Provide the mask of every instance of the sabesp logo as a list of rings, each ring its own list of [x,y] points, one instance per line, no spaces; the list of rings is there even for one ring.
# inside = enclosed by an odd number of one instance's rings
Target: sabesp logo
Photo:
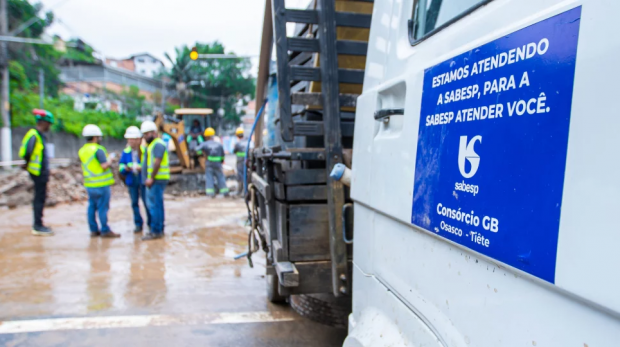
[[[474,150],[474,146],[477,141],[481,142],[482,138],[479,134],[467,142],[467,136],[461,136],[460,141],[458,159],[458,164],[460,172],[464,178],[469,178],[473,177],[476,173],[479,166],[480,158]],[[470,164],[470,171],[466,173],[465,158]]]

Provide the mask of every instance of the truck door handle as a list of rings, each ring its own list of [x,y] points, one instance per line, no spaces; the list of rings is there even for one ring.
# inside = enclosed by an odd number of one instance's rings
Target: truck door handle
[[[395,115],[404,115],[404,108],[387,108],[389,109],[385,109],[377,110],[374,114],[374,119],[377,120],[381,120],[388,117]]]

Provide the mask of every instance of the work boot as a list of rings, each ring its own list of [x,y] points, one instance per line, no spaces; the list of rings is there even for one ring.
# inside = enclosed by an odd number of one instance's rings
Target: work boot
[[[161,234],[157,234],[149,233],[141,238],[142,241],[156,240],[157,239],[163,238],[163,233]]]
[[[119,238],[122,236],[119,234],[115,233],[111,231],[109,231],[100,235],[102,236],[100,237],[105,238]]]
[[[101,235],[102,234],[98,231],[96,232],[92,232],[91,231],[90,236],[94,238],[95,237],[97,237]]]
[[[54,232],[49,228],[42,225],[38,226],[35,225],[31,231],[33,235],[40,236],[53,236],[54,234]]]
[[[142,233],[143,231],[143,227],[141,226],[135,226],[134,233]]]

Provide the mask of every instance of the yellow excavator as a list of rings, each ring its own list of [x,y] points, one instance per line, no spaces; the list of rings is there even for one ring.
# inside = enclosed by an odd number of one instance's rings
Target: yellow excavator
[[[174,145],[175,151],[179,160],[179,166],[170,166],[171,173],[191,173],[204,172],[205,168],[205,158],[190,152],[188,146],[185,124],[196,120],[204,127],[209,115],[213,114],[213,110],[206,108],[182,108],[175,110],[175,116],[166,116],[160,113],[155,117],[155,122],[161,132],[169,135]],[[196,167],[196,161],[198,161],[200,168]]]

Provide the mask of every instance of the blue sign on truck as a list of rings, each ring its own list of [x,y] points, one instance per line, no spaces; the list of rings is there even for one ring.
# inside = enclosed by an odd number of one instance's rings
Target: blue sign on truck
[[[507,35],[425,70],[417,150],[412,217],[412,223],[445,238],[552,283],[555,279],[555,268],[568,140],[581,8],[578,7]]]

